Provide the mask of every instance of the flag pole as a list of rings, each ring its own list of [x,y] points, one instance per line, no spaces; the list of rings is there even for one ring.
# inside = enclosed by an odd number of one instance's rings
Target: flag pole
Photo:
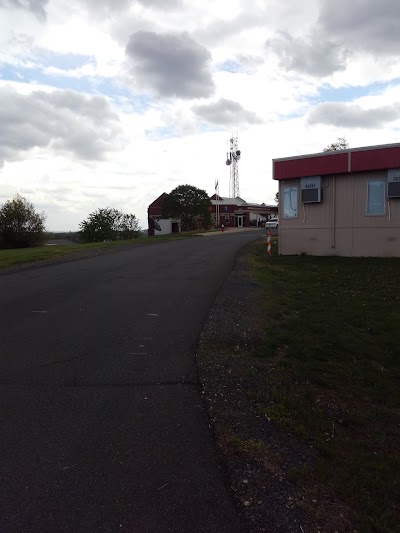
[[[220,225],[220,214],[219,195],[219,180],[217,180],[215,184],[216,198],[216,224],[218,228]]]

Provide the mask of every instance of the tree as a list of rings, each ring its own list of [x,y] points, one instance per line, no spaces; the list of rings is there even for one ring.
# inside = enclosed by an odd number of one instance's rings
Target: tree
[[[349,144],[346,138],[342,137],[338,137],[336,142],[333,143],[329,145],[323,149],[324,152],[337,151],[344,150],[349,148]]]
[[[94,242],[113,241],[119,239],[124,240],[136,238],[140,235],[140,228],[135,215],[125,213],[116,209],[107,207],[108,208],[100,208],[89,215],[87,220],[81,222],[79,227],[80,229],[79,233],[81,238],[84,242]]]
[[[33,204],[20,195],[16,195],[13,199],[5,202],[0,208],[0,246],[3,248],[18,248],[36,246],[42,245],[46,238],[45,224],[44,224],[46,217],[44,213],[37,213],[34,208]]]
[[[212,204],[207,192],[190,185],[180,185],[171,191],[165,199],[162,209],[162,217],[167,218],[180,219],[183,231],[189,231],[195,227],[199,226],[206,228],[211,227],[211,212]]]
[[[126,240],[135,238],[139,237],[141,230],[138,224],[138,220],[134,214],[120,213],[119,212],[119,216],[116,220],[115,227],[119,239]]]

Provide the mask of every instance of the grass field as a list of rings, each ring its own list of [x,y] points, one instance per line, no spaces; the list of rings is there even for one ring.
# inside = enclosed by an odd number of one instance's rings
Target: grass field
[[[280,428],[297,435],[316,451],[316,462],[291,474],[310,486],[321,486],[333,491],[354,515],[360,532],[400,532],[400,259],[367,258],[279,257],[274,243],[275,256],[267,258],[265,242],[259,242],[254,245],[250,260],[255,274],[263,286],[263,308],[267,341],[256,355],[269,361],[273,369],[266,379],[265,389],[257,394],[257,410]]]
[[[136,239],[97,243],[90,243],[80,244],[43,246],[31,248],[4,250],[0,250],[0,269],[6,268],[25,263],[29,263],[41,261],[48,259],[54,259],[83,252],[98,251],[111,248],[117,248],[121,246],[154,244],[154,243],[196,236],[199,232],[196,231],[192,232],[184,232],[152,238],[142,237]]]

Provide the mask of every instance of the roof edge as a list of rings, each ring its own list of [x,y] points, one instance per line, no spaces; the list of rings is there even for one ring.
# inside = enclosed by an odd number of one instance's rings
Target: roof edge
[[[390,144],[376,145],[370,146],[351,148],[342,150],[338,150],[308,154],[299,155],[280,158],[276,158],[272,159],[272,163],[291,160],[313,158],[311,157],[329,156],[360,151],[367,151],[379,149],[391,148],[400,147],[400,143],[392,143]]]

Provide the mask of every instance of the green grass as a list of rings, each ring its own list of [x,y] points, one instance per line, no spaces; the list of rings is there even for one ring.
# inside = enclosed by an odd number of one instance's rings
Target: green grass
[[[151,238],[145,236],[136,239],[128,240],[97,243],[45,246],[20,249],[0,250],[0,269],[2,269],[25,263],[30,263],[72,255],[81,252],[102,250],[106,248],[117,248],[121,246],[134,245],[153,244],[161,242],[193,237],[199,234],[199,231],[185,232]]]
[[[297,435],[316,450],[317,458],[314,468],[304,472],[304,483],[321,484],[336,493],[343,503],[355,513],[361,532],[393,532],[400,530],[400,259],[365,258],[277,257],[276,240],[273,246],[274,256],[267,257],[265,240],[254,245],[250,260],[257,278],[262,281],[266,339],[261,355],[272,363],[274,370],[266,379],[265,393],[258,395],[259,411],[280,427]]]

